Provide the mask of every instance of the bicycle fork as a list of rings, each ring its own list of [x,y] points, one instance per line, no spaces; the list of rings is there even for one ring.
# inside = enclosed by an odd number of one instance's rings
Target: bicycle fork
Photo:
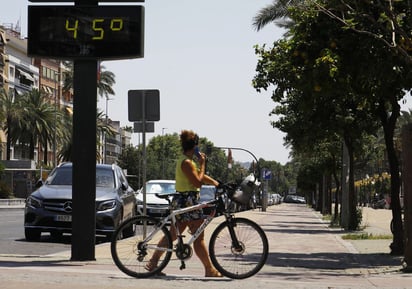
[[[232,243],[232,248],[231,246],[232,253],[238,255],[243,253],[245,249],[243,243],[239,241],[235,232],[236,223],[234,220],[233,215],[228,215],[230,216],[226,216],[227,226],[229,233],[231,237]]]

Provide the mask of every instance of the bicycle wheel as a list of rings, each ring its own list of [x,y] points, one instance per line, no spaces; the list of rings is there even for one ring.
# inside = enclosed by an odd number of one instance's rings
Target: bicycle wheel
[[[111,241],[111,253],[113,261],[120,270],[130,276],[138,278],[143,278],[151,276],[161,272],[166,266],[170,260],[172,253],[172,241],[170,233],[166,227],[159,228],[158,221],[152,218],[144,216],[136,216],[122,223],[115,232]],[[160,257],[156,268],[149,271],[146,266],[155,252]],[[158,243],[163,239],[162,245]]]
[[[266,261],[268,256],[268,241],[264,232],[259,225],[248,219],[242,218],[236,218],[222,223],[216,228],[211,237],[209,245],[209,252],[212,263],[220,273],[227,277],[235,279],[243,279],[254,275],[262,268]],[[239,242],[240,247],[235,248],[233,244],[230,229],[233,228],[236,237]]]

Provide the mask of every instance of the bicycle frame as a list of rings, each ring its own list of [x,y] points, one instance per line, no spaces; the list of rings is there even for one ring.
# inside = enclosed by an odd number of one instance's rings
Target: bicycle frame
[[[204,208],[216,206],[216,199],[203,203],[202,203],[188,207],[175,210],[171,211],[171,213],[160,221],[156,230],[153,231],[150,235],[145,237],[145,240],[141,243],[146,245],[146,240],[150,240],[150,238],[158,232],[162,228],[167,225],[170,220],[172,226],[175,228],[176,235],[178,242],[178,244],[182,242],[182,232],[180,232],[177,225],[178,221],[177,222],[176,216],[189,212],[196,210],[199,210]],[[212,214],[208,215],[207,216],[197,230],[192,235],[192,236],[186,244],[191,246],[194,242],[206,228],[210,223],[213,219],[216,214],[216,210],[213,210]],[[165,251],[178,251],[175,249],[160,248],[156,247],[154,248],[151,246],[147,246],[153,249],[161,250]]]

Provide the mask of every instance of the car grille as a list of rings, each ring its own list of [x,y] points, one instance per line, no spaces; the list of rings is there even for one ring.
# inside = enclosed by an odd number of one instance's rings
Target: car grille
[[[72,201],[70,200],[64,199],[66,200],[56,199],[48,199],[43,201],[43,205],[44,209],[49,211],[56,212],[60,212],[71,213],[72,211]]]

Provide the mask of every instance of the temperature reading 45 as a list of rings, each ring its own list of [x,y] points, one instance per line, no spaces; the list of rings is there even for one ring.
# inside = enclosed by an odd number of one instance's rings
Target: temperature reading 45
[[[69,59],[118,59],[143,57],[144,53],[144,7],[131,5],[111,6],[45,6],[29,6],[28,28],[29,32],[28,51],[28,56]]]
[[[114,32],[123,30],[123,19],[119,18],[109,19],[101,18],[92,19],[91,23],[87,23],[92,27],[87,27],[95,33],[91,37],[92,40],[104,40],[105,36],[105,32],[108,31]],[[79,23],[79,19],[66,19],[65,24],[65,29],[72,34],[73,39],[78,39]]]

